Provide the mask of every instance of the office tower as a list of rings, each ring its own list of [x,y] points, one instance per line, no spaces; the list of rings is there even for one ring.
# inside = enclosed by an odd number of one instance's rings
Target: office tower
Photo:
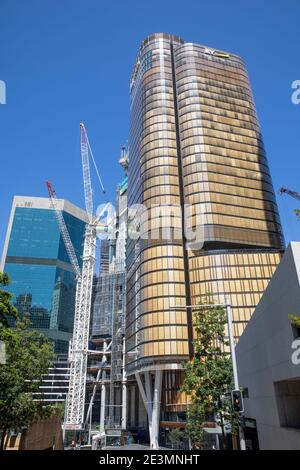
[[[12,205],[1,263],[1,271],[7,272],[12,280],[9,289],[14,296],[13,301],[18,310],[20,315],[29,314],[33,329],[38,329],[54,342],[56,354],[60,356],[68,354],[68,344],[73,332],[73,326],[75,303],[75,292],[76,288],[75,275],[62,239],[53,209],[48,198],[15,196]],[[58,208],[61,210],[79,261],[81,263],[86,216],[84,211],[65,200],[58,200]]]
[[[230,301],[233,308],[234,332],[236,339],[240,336],[270,279],[280,259],[284,244],[274,192],[246,68],[242,59],[234,54],[191,43],[169,34],[153,34],[142,42],[134,68],[131,83],[131,93],[128,183],[128,231],[136,235],[127,242],[127,313],[126,322],[127,374],[136,374],[141,392],[148,407],[148,417],[152,419],[152,445],[157,446],[160,393],[162,388],[161,428],[165,422],[180,420],[185,408],[185,397],[178,392],[182,379],[181,363],[193,356],[193,342],[192,307],[210,294],[216,302]],[[131,211],[130,206],[142,204],[144,209]],[[166,215],[168,210],[173,211],[172,217]],[[138,212],[141,222],[136,222]],[[148,402],[155,404],[149,409]],[[194,240],[190,232],[196,233]]]

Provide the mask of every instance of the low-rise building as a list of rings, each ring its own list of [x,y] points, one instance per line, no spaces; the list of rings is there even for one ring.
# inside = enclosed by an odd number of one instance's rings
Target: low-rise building
[[[300,330],[288,315],[294,315],[300,319],[300,242],[291,242],[285,254],[237,345],[237,357],[240,386],[244,388],[245,420],[256,424],[260,449],[300,449]]]

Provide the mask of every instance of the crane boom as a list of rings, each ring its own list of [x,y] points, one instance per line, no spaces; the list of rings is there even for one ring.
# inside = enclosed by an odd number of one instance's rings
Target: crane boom
[[[300,200],[300,194],[295,191],[293,191],[287,188],[283,187],[281,188],[280,188],[279,192],[282,196],[282,194],[287,194],[294,198],[294,199],[299,200]],[[299,209],[295,209],[294,211],[299,220],[300,218],[300,211]]]
[[[295,199],[300,200],[300,194],[295,191],[293,191],[287,188],[283,187],[281,189],[280,187],[279,193],[282,194],[287,194],[294,198]]]
[[[52,186],[51,182],[47,179],[46,183],[48,190],[51,205],[55,213],[56,219],[67,251],[70,261],[77,276],[81,276],[81,272],[75,251],[67,229],[61,210],[58,209],[57,204],[57,200],[56,193]]]
[[[92,222],[93,216],[93,198],[92,191],[90,170],[89,155],[89,147],[86,130],[84,124],[80,122],[81,142],[81,151],[82,165],[83,177],[84,191],[86,210],[88,214],[90,223]]]

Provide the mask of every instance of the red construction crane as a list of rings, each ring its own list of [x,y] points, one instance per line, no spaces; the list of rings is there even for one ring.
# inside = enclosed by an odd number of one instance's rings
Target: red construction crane
[[[63,238],[68,255],[74,270],[78,278],[81,276],[81,272],[76,254],[66,226],[65,221],[63,217],[62,212],[58,207],[58,200],[54,189],[50,181],[47,179],[46,183],[48,190],[51,205],[54,210],[56,218],[62,237]]]

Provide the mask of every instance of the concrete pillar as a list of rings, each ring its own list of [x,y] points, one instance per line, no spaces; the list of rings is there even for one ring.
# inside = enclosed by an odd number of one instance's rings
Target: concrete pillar
[[[121,426],[124,431],[127,427],[127,413],[128,415],[127,406],[128,399],[127,394],[127,381],[125,363],[126,350],[125,349],[125,336],[123,339],[123,348],[122,352],[123,356],[122,361],[122,407]]]
[[[150,436],[150,440],[151,442],[152,426],[152,393],[150,379],[151,378],[149,372],[145,372],[144,375],[145,379],[146,399],[146,406],[148,417],[149,432]]]
[[[105,429],[105,414],[106,396],[106,388],[105,384],[102,384],[101,387],[101,395],[100,414],[100,433],[104,431]]]
[[[139,373],[135,373],[140,393],[147,412],[149,428],[150,442],[150,447],[153,449],[159,449],[159,430],[160,412],[161,396],[162,374],[162,370],[154,370],[155,378],[153,392],[152,394],[152,386],[150,373],[148,371],[144,373],[145,381],[145,391]]]
[[[135,413],[136,397],[135,399],[136,393],[135,393],[136,391],[135,386],[132,386],[131,389],[131,403],[130,418],[131,426],[135,426]]]
[[[162,374],[162,370],[155,370],[155,378],[153,394],[152,411],[152,427],[150,437],[150,444],[151,448],[155,449],[159,449],[159,430],[160,414],[161,396]]]

